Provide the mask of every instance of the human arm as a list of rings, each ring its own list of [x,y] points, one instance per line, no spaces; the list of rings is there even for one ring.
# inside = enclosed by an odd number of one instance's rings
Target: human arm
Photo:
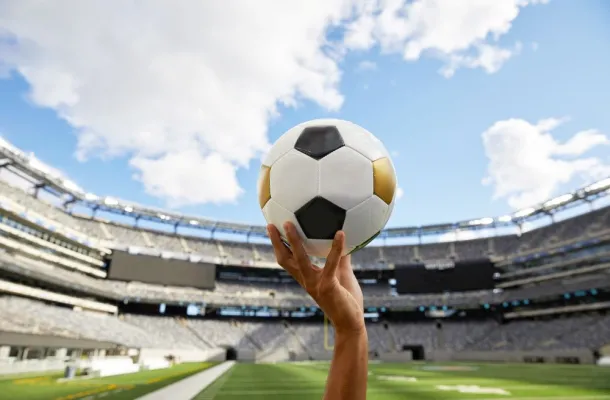
[[[294,225],[287,223],[284,228],[291,249],[285,246],[276,227],[269,225],[268,230],[278,263],[291,274],[316,302],[332,322],[335,330],[335,347],[324,396],[324,400],[366,400],[368,366],[368,341],[364,320],[362,292],[352,270],[350,256],[342,257],[345,238],[343,232],[336,232],[332,249],[323,268],[313,265],[307,255]]]

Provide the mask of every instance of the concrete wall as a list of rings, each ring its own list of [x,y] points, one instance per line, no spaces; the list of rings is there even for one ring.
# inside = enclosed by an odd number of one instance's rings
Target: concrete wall
[[[225,349],[212,349],[208,350],[186,349],[166,349],[144,348],[139,350],[139,355],[138,359],[147,359],[162,358],[169,355],[173,355],[181,362],[192,362],[215,361],[224,361],[226,352]],[[222,355],[222,359],[218,358]]]
[[[115,343],[83,339],[68,338],[56,336],[8,332],[0,332],[0,345],[8,346],[23,347],[61,348],[92,349],[111,349],[119,346]]]
[[[243,362],[256,362],[257,358],[257,352],[252,350],[246,350],[238,349],[237,352],[237,357],[238,361]]]

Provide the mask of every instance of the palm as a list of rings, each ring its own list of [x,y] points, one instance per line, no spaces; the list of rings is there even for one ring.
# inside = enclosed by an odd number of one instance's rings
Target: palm
[[[287,226],[286,229],[292,252],[280,243],[279,233],[275,227],[271,228],[269,232],[275,249],[279,264],[292,275],[297,282],[301,285],[316,302],[332,322],[336,330],[358,330],[363,328],[363,297],[361,289],[352,271],[349,256],[341,257],[344,241],[343,233],[338,234],[334,241],[333,248],[327,260],[324,268],[313,265],[305,252],[293,226]]]

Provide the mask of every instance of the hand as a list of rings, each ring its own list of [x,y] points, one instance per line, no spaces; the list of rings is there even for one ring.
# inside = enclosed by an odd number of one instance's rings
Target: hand
[[[278,264],[284,268],[307,292],[316,302],[332,323],[337,333],[346,333],[361,332],[365,330],[362,292],[351,266],[351,256],[341,256],[345,245],[345,234],[341,231],[337,232],[334,239],[332,248],[327,258],[324,268],[313,265],[305,250],[295,226],[291,223],[286,223],[284,227],[290,248],[286,247],[282,241],[278,229],[272,225],[268,225],[268,233],[273,245]]]

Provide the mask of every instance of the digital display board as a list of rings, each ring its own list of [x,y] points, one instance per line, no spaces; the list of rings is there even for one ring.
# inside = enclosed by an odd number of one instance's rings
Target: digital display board
[[[214,264],[171,259],[147,255],[138,255],[125,252],[115,251],[112,255],[110,262],[108,277],[110,279],[128,281],[137,281],[141,282],[165,285],[194,287],[204,289],[213,289],[215,285],[216,266]]]
[[[395,269],[396,289],[399,294],[417,294],[451,292],[494,289],[495,285],[494,274],[498,271],[489,259],[459,262],[447,261],[437,261],[426,264],[397,265]]]

